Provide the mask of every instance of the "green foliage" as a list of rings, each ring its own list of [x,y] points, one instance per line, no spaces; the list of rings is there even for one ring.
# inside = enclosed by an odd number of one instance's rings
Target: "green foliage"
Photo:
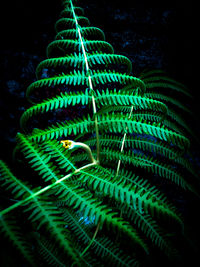
[[[16,223],[16,218],[13,216],[9,216],[7,215],[3,217],[0,217],[0,229],[3,234],[4,235],[12,242],[16,249],[20,251],[20,252],[29,264],[30,266],[34,266],[34,260],[33,253],[31,248],[31,244],[24,235],[24,232],[23,232],[21,227]]]
[[[172,241],[176,236],[180,237],[184,231],[184,218],[175,202],[163,188],[163,184],[182,195],[186,192],[198,194],[199,179],[195,169],[187,157],[194,134],[180,115],[180,110],[190,116],[190,110],[182,104],[179,98],[192,98],[186,87],[170,78],[161,71],[144,71],[139,78],[131,76],[132,66],[131,61],[124,56],[114,54],[113,47],[105,41],[105,35],[99,28],[89,26],[89,21],[84,15],[84,10],[74,5],[77,1],[64,0],[60,19],[56,23],[55,27],[57,35],[47,48],[47,59],[41,62],[36,69],[37,80],[27,88],[27,99],[34,104],[22,114],[20,122],[23,133],[17,133],[16,157],[21,173],[16,170],[16,176],[4,162],[0,160],[0,179],[2,193],[8,201],[8,206],[3,205],[0,212],[0,221],[1,231],[13,244],[30,264],[34,266],[107,266],[147,266],[151,256],[163,253],[164,260],[170,261],[178,255],[178,245]],[[81,108],[75,117],[65,118],[64,113]],[[43,69],[48,69],[48,78],[41,78]],[[26,221],[28,231],[24,234],[23,223]],[[68,139],[65,148],[60,141]],[[52,124],[52,115],[56,121]],[[172,99],[171,92],[176,96]]]

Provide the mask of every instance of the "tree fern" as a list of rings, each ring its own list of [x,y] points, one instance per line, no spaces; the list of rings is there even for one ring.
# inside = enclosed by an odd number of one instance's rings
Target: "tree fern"
[[[47,47],[47,58],[36,67],[37,80],[28,86],[26,96],[32,104],[22,115],[20,120],[21,132],[16,135],[16,159],[18,168],[15,175],[4,161],[0,161],[0,174],[1,190],[8,203],[2,206],[0,213],[1,232],[8,237],[28,262],[34,266],[104,266],[108,264],[112,266],[147,266],[152,256],[161,252],[170,264],[179,252],[179,245],[172,241],[184,234],[184,217],[169,193],[162,189],[165,185],[182,194],[199,194],[199,178],[191,162],[187,157],[194,134],[180,115],[179,110],[191,115],[190,109],[181,102],[182,98],[191,99],[190,91],[183,85],[167,76],[164,72],[159,70],[143,71],[138,78],[132,75],[132,63],[127,57],[115,54],[112,45],[107,42],[103,31],[96,27],[92,27],[82,8],[76,6],[78,1],[62,0],[63,9],[59,18],[55,25],[56,34],[55,39]],[[28,238],[22,234],[21,220],[26,220],[30,234]],[[44,69],[48,70],[45,79],[42,75]],[[28,173],[23,173],[23,167],[28,169]],[[76,116],[69,115],[74,109]],[[10,200],[10,196],[14,199],[15,205]],[[173,98],[172,94],[178,96]]]

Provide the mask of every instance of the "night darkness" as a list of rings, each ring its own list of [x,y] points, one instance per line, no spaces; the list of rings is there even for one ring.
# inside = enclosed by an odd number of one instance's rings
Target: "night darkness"
[[[193,11],[191,6],[174,7],[170,8],[164,7],[144,7],[142,1],[134,7],[126,0],[116,4],[115,1],[104,0],[96,1],[82,0],[79,5],[84,8],[86,17],[90,20],[91,26],[95,26],[104,31],[106,37],[106,41],[112,45],[116,54],[124,55],[132,61],[133,65],[132,75],[137,77],[143,69],[161,69],[167,72],[169,76],[182,83],[188,86],[194,97],[193,102],[187,103],[196,114],[197,118],[193,118],[193,121],[188,122],[195,130],[198,137],[200,130],[198,125],[199,121],[198,108],[198,92],[195,86],[196,79],[193,78],[195,52],[193,48],[194,39],[191,29],[193,26]],[[15,145],[15,139],[16,133],[20,131],[19,122],[21,114],[30,106],[25,97],[26,88],[35,80],[35,70],[37,66],[42,60],[46,59],[46,47],[54,38],[55,34],[54,25],[59,16],[61,8],[60,1],[11,1],[2,8],[3,17],[1,17],[1,46],[0,50],[1,70],[0,84],[1,90],[1,158],[9,163],[11,161],[12,151]],[[199,149],[194,142],[192,144],[194,155],[200,165]],[[198,225],[198,220],[194,222],[194,230]],[[194,236],[200,234],[195,232],[191,234]],[[194,213],[197,207],[194,205]],[[195,221],[196,213],[193,215]]]

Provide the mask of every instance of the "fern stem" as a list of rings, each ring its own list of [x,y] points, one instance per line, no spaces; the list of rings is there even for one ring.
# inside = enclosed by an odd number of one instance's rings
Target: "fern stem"
[[[125,132],[124,136],[123,137],[121,148],[120,152],[122,153],[124,148],[125,141],[127,133]],[[117,167],[116,176],[118,176],[119,170],[120,168],[121,160],[119,159]],[[132,115],[134,105],[133,107],[132,105],[130,113],[128,119],[129,117],[129,120]],[[125,131],[129,128],[127,126]]]
[[[80,142],[75,142],[71,140],[61,140],[60,143],[62,143],[65,148],[70,150],[76,148],[80,148],[84,149],[87,153],[92,163],[94,163],[98,164],[98,163],[95,159],[90,148],[87,144]]]
[[[81,254],[80,256],[82,257],[85,253],[90,247],[95,239],[99,229],[100,224],[100,220],[97,226],[94,234],[89,244],[88,245]]]
[[[95,120],[95,130],[96,134],[97,150],[97,162],[99,162],[100,158],[100,151],[99,146],[100,148],[99,135],[98,122],[96,113],[97,113],[96,105],[95,101],[94,92],[91,75],[90,74],[90,70],[89,66],[86,52],[83,41],[80,29],[81,29],[80,25],[78,23],[74,9],[73,5],[72,0],[70,0],[72,10],[76,25],[79,37],[81,44],[81,46],[84,57],[85,62],[86,70],[88,77],[89,88],[90,88],[92,99],[93,112]]]
[[[76,142],[76,145],[74,146],[78,147],[83,148],[87,153],[92,163],[96,163],[97,165],[97,162],[94,158],[91,150],[89,146],[85,144],[80,142]]]
[[[63,177],[52,184],[49,185],[34,193],[30,193],[32,194],[28,197],[20,201],[19,201],[13,205],[12,205],[5,209],[1,211],[0,212],[0,217],[4,215],[18,207],[25,204],[25,203],[38,196],[42,194],[50,189],[51,189],[58,184],[69,178],[75,174],[81,171],[82,170],[95,165],[98,163],[94,162],[89,164],[88,164],[78,169],[77,169],[73,172]]]

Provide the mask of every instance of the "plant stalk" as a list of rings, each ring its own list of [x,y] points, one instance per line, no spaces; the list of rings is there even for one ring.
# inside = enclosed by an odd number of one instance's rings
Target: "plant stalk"
[[[121,148],[120,152],[122,153],[124,148],[125,141],[127,133],[125,132],[124,136],[123,137]],[[117,167],[116,176],[118,176],[119,171],[121,163],[121,160],[119,159]],[[132,115],[134,105],[133,107],[132,105],[131,109],[128,119],[130,119]],[[125,131],[129,128],[127,127],[126,127]]]
[[[91,91],[92,99],[93,112],[95,120],[95,126],[96,138],[97,156],[97,161],[99,164],[100,160],[100,147],[99,136],[98,121],[96,113],[97,112],[96,105],[95,101],[94,92],[91,75],[90,74],[90,70],[87,58],[87,56],[84,45],[80,29],[80,27],[77,20],[73,5],[72,1],[70,0],[71,4],[71,6],[74,18],[75,19],[76,25],[78,32],[79,37],[81,44],[81,46],[84,57],[86,68],[86,72],[88,75],[88,80],[90,91]]]
[[[95,165],[98,163],[94,162],[89,164],[88,164],[78,169],[77,169],[73,172],[63,177],[52,184],[49,185],[43,188],[35,193],[33,193],[28,197],[24,199],[19,201],[13,205],[1,211],[0,212],[0,217],[11,211],[20,206],[25,204],[25,203],[38,196],[42,194],[50,189],[51,189],[58,184],[66,180],[75,174],[81,171],[82,170]]]

